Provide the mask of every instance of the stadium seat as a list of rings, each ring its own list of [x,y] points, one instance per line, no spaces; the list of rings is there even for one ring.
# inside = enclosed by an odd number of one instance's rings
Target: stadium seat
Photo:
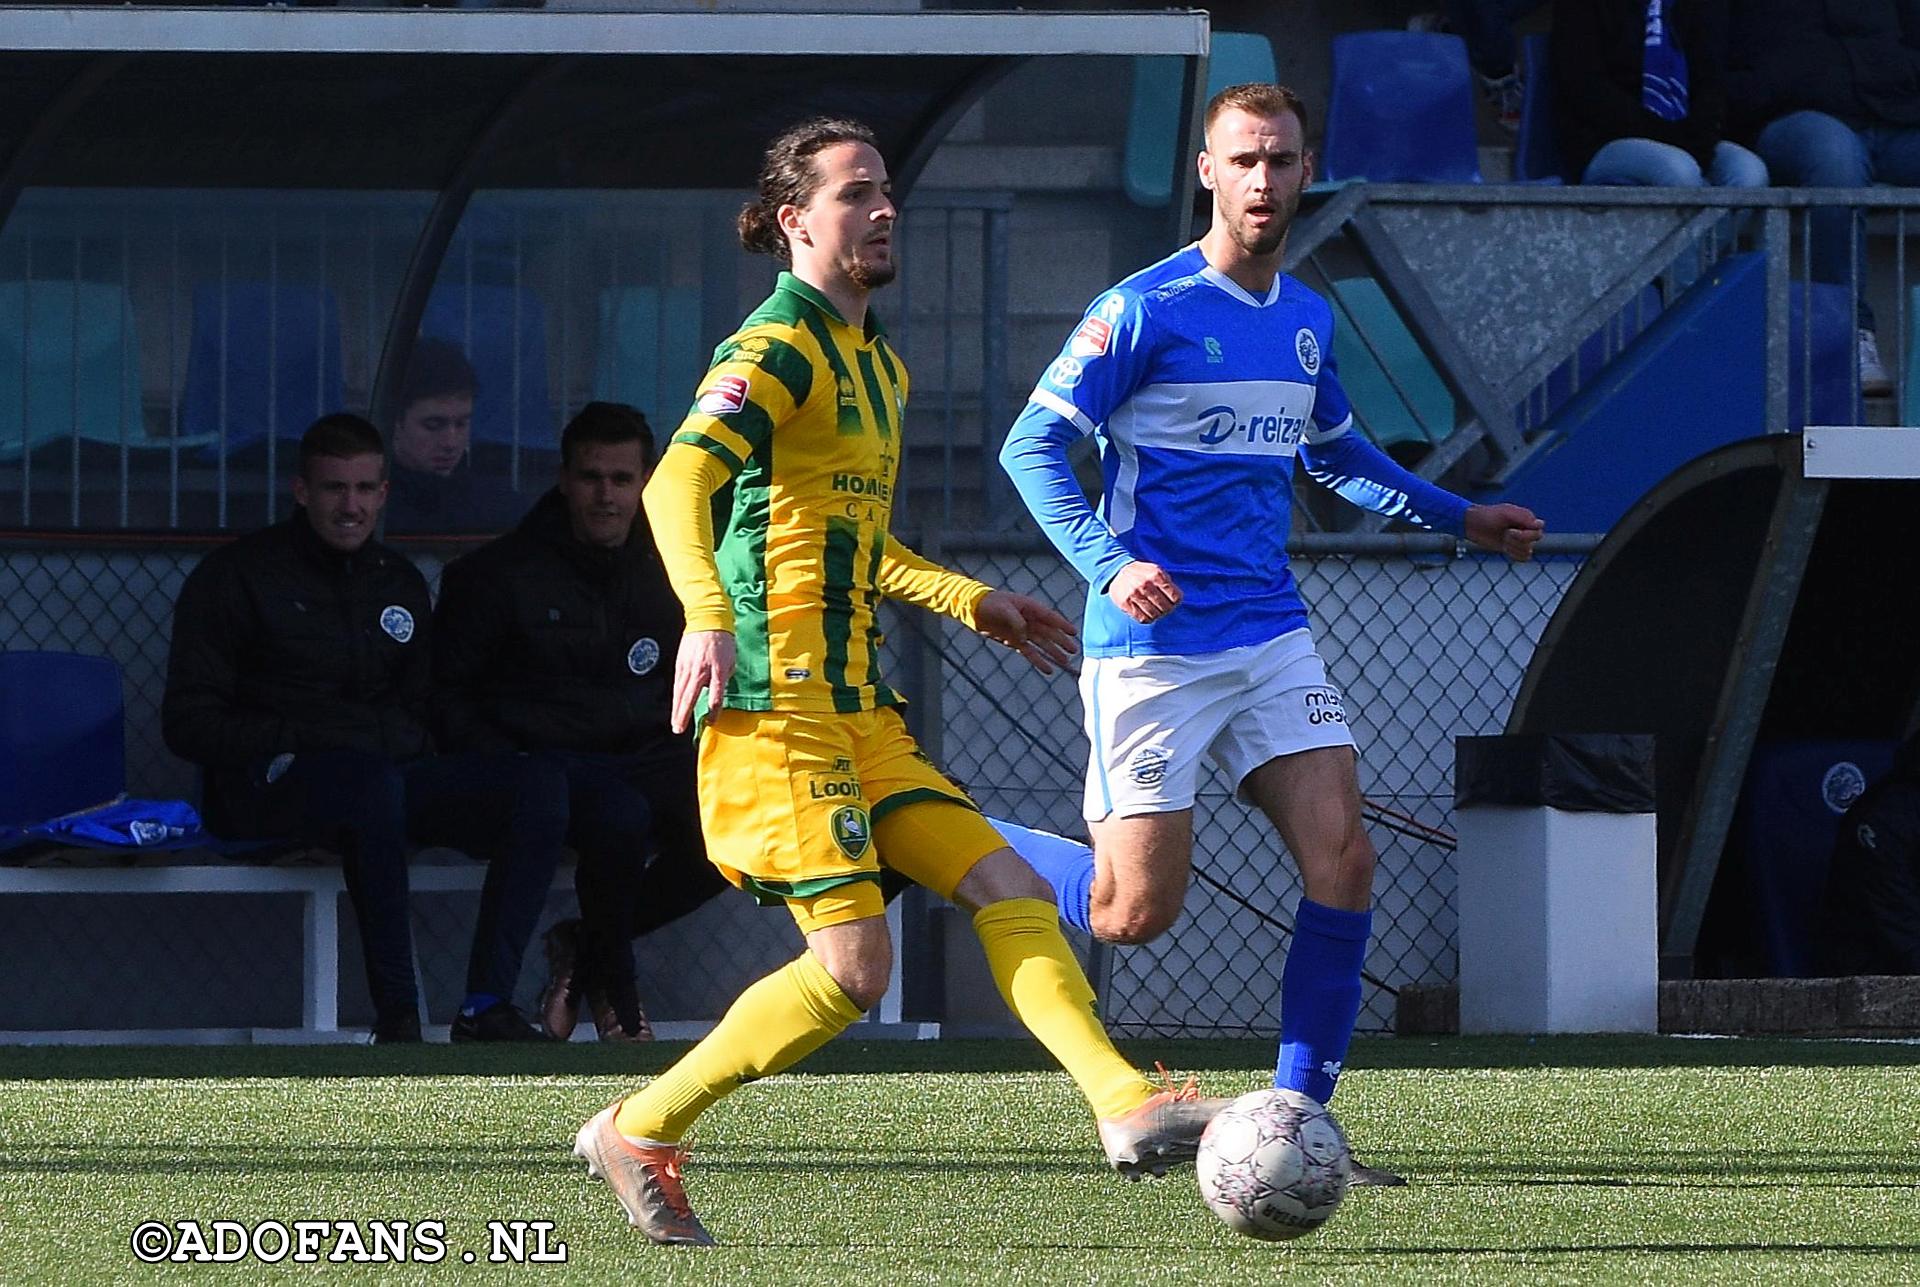
[[[52,651],[0,652],[0,826],[15,826],[38,822],[105,803],[125,792],[124,712],[120,669],[111,659]]]
[[[1548,35],[1536,34],[1524,37],[1521,43],[1525,79],[1519,131],[1513,158],[1513,177],[1518,181],[1543,184],[1559,184],[1570,179],[1563,174],[1553,112],[1553,93],[1548,52]]]
[[[100,443],[146,445],[148,441],[142,418],[139,387],[140,361],[132,305],[125,289],[118,284],[60,281],[0,282],[0,460],[12,460],[42,444],[79,438]]]
[[[704,368],[701,346],[701,291],[695,287],[622,286],[601,290],[598,299],[598,341],[595,354],[594,399],[630,404],[647,416],[657,435],[670,434],[689,405]]]
[[[1361,178],[1378,182],[1480,183],[1472,83],[1464,42],[1457,36],[1426,32],[1373,31],[1344,34],[1333,39],[1332,80],[1320,178],[1334,183]]]
[[[544,309],[537,295],[525,288],[441,280],[432,290],[422,319],[421,334],[448,340],[465,351],[479,380],[472,431],[476,443],[556,449],[558,432],[551,409]]]
[[[344,401],[340,312],[335,293],[322,287],[249,282],[198,285],[193,292],[193,320],[180,422],[183,435],[206,438],[215,453],[223,433],[227,452],[272,436],[282,441],[295,440],[320,415],[340,410]]]
[[[1183,76],[1181,60],[1168,57],[1136,57],[1124,152],[1124,185],[1129,198],[1141,207],[1164,208],[1171,200],[1175,151],[1180,144],[1175,135],[1181,105],[1179,101]],[[1205,98],[1229,86],[1249,82],[1273,82],[1276,77],[1275,58],[1266,35],[1215,30],[1212,34]]]
[[[1445,383],[1376,281],[1368,277],[1356,277],[1332,281],[1332,299],[1337,315],[1333,344],[1340,382],[1352,402],[1358,423],[1369,439],[1382,449],[1397,444],[1430,445],[1446,438],[1455,427],[1455,403]]]
[[[1890,739],[1830,740],[1792,740],[1762,742],[1752,752],[1732,841],[1741,851],[1758,921],[1759,940],[1771,975],[1778,977],[1805,977],[1814,967],[1812,939],[1841,816],[1863,788],[1887,773],[1898,743]]]

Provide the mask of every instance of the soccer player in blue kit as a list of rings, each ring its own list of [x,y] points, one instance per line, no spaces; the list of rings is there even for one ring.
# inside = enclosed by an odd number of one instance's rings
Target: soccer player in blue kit
[[[1084,803],[1094,847],[1002,827],[1055,890],[1063,920],[1110,943],[1144,943],[1170,928],[1181,911],[1192,862],[1192,808],[1202,757],[1211,756],[1276,827],[1305,884],[1282,981],[1276,1084],[1327,1102],[1334,1091],[1360,1007],[1376,855],[1363,828],[1350,715],[1325,673],[1286,554],[1294,463],[1353,504],[1453,534],[1515,560],[1528,559],[1545,525],[1520,505],[1475,505],[1402,469],[1359,434],[1333,368],[1333,313],[1325,300],[1280,270],[1288,228],[1312,175],[1300,100],[1281,86],[1248,83],[1224,89],[1208,103],[1198,179],[1213,195],[1213,226],[1199,242],[1131,276],[1095,301],[1013,425],[1000,459],[1045,533],[1090,583],[1080,684],[1092,749]],[[1093,435],[1102,451],[1103,497],[1098,513],[1086,501],[1067,461],[1071,441]],[[1399,1177],[1355,1164],[1356,1183],[1401,1183]]]

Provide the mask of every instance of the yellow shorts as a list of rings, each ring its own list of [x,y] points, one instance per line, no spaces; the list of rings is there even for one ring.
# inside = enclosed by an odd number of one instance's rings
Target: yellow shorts
[[[726,877],[767,905],[785,901],[805,931],[884,913],[879,881],[882,864],[948,899],[975,863],[1006,843],[971,801],[921,754],[896,708],[846,713],[718,711],[699,738],[698,785],[707,852]]]

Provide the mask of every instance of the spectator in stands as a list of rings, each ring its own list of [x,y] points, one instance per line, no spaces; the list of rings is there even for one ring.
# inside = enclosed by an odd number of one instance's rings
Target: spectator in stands
[[[1559,146],[1567,170],[1585,184],[1687,187],[1712,186],[1759,187],[1767,185],[1767,167],[1753,152],[1724,138],[1726,0],[1554,0],[1550,44]]]
[[[551,975],[541,1003],[541,1021],[550,1035],[563,1039],[572,1032],[583,1000],[603,1041],[646,1040],[652,1035],[636,991],[630,940],[697,907],[726,886],[706,857],[698,816],[693,743],[669,731],[670,684],[684,621],[638,501],[654,459],[653,437],[644,417],[630,406],[595,402],[584,408],[563,430],[559,485],[536,503],[516,530],[447,566],[436,621],[437,712],[444,742],[453,747],[547,752],[565,769],[568,840],[580,858],[576,881],[582,919],[556,925],[546,939]]]
[[[1470,62],[1483,95],[1504,129],[1517,133],[1524,99],[1524,73],[1519,64],[1515,25],[1544,5],[1547,0],[1447,0],[1444,12],[1420,13],[1407,23],[1412,30],[1445,30],[1463,37]]]
[[[1728,96],[1735,122],[1755,134],[1755,147],[1778,183],[1790,186],[1853,188],[1876,183],[1920,185],[1920,3],[1907,0],[1733,0],[1729,30]],[[1892,384],[1879,354],[1873,314],[1865,296],[1866,237],[1850,211],[1838,206],[1815,209],[1811,215],[1811,276],[1820,282],[1856,283],[1858,360],[1862,393],[1873,397],[1892,392]]]
[[[1842,817],[1830,866],[1818,939],[1820,972],[1826,976],[1877,975],[1920,975],[1920,734],[1913,735],[1901,749],[1887,775],[1866,790]]]
[[[187,578],[176,604],[163,709],[163,732],[170,750],[203,768],[208,828],[221,837],[317,842],[338,851],[359,925],[379,1042],[420,1040],[406,863],[409,842],[455,847],[489,862],[468,972],[468,996],[453,1027],[453,1040],[536,1040],[542,1037],[510,1004],[518,972],[561,852],[564,821],[551,804],[565,786],[551,766],[534,757],[499,754],[437,755],[426,721],[431,692],[428,586],[411,562],[371,537],[387,494],[383,443],[375,427],[358,417],[336,413],[316,421],[303,436],[290,517],[210,553]]]
[[[479,473],[471,462],[470,435],[478,382],[473,368],[458,346],[439,338],[423,337],[416,341],[402,386],[399,411],[393,427],[391,489],[386,531],[396,534],[496,533],[511,525],[522,504],[500,480]]]

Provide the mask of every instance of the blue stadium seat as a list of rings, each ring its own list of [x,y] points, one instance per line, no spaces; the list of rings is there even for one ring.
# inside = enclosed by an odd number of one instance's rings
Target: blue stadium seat
[[[1740,847],[1770,973],[1778,977],[1804,977],[1815,967],[1811,940],[1841,816],[1863,788],[1887,774],[1898,743],[1893,740],[1784,740],[1757,744],[1750,760],[1732,842]]]
[[[49,651],[0,652],[0,827],[34,823],[104,803],[125,792],[124,710],[119,666],[108,658]]]
[[[472,433],[475,442],[557,450],[558,431],[551,408],[544,309],[537,295],[524,288],[441,280],[431,292],[421,323],[421,334],[448,340],[465,351],[476,372],[480,386],[476,399]]]
[[[1375,280],[1358,276],[1332,282],[1332,300],[1336,313],[1334,347],[1339,379],[1353,405],[1359,425],[1372,442],[1383,447],[1401,443],[1429,444],[1444,440],[1455,428],[1455,403],[1446,384]]]
[[[12,460],[44,443],[80,439],[111,444],[147,445],[139,389],[140,360],[131,300],[119,284],[36,281],[0,283],[0,460]]]
[[[180,422],[183,435],[205,438],[216,446],[223,431],[228,452],[265,439],[296,440],[318,416],[340,410],[344,401],[339,303],[331,290],[309,285],[271,285],[257,281],[198,285],[193,292],[193,320]]]
[[[1124,152],[1124,186],[1131,201],[1152,209],[1166,206],[1171,200],[1175,150],[1180,144],[1175,135],[1180,113],[1181,59],[1143,56],[1133,59],[1133,84]],[[1275,58],[1266,35],[1215,30],[1212,34],[1205,98],[1229,86],[1249,82],[1273,83],[1276,78]]]
[[[1525,78],[1519,131],[1513,158],[1513,177],[1521,182],[1555,184],[1579,178],[1563,174],[1553,111],[1553,89],[1548,52],[1549,36],[1542,34],[1525,36],[1521,42]]]
[[[706,366],[700,348],[702,294],[698,287],[621,286],[601,290],[598,299],[599,324],[593,391],[595,399],[630,404],[646,415],[660,437],[670,434],[693,401],[693,392]]]
[[[1361,178],[1379,182],[1480,183],[1472,84],[1464,42],[1457,36],[1426,32],[1372,31],[1343,34],[1333,40],[1332,82],[1320,177],[1333,183]]]

